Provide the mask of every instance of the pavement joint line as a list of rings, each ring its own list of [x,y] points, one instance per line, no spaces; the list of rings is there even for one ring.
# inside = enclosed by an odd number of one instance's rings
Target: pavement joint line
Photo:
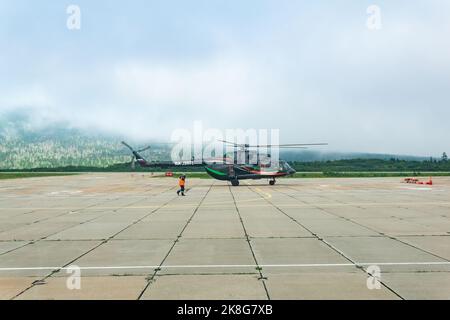
[[[339,253],[342,256],[350,262],[355,263],[355,267],[360,270],[364,273],[370,275],[370,273],[365,269],[364,269],[362,264],[358,264],[340,250],[326,240],[322,239],[323,242],[332,249]],[[317,205],[314,207],[324,212],[356,224],[369,230],[375,231],[377,233],[381,235],[381,233],[361,224],[359,224],[350,219],[331,213]],[[383,281],[380,280],[380,282],[386,289],[390,291],[402,300],[406,299],[403,297]],[[282,193],[284,192],[279,191],[279,192],[288,196],[298,201],[304,202],[293,195]],[[317,194],[318,197],[328,200],[331,200],[321,194]],[[351,205],[356,208],[363,209],[363,207],[358,205]],[[291,217],[295,221],[301,225],[298,221]],[[338,201],[339,203],[344,204],[342,201]],[[280,208],[279,210],[284,213]],[[285,213],[289,218],[290,216]],[[294,188],[290,188],[294,190]]]
[[[449,260],[438,255],[423,249],[415,246],[409,243],[402,240],[391,234],[389,235],[372,228],[355,221],[351,218],[347,218],[326,210],[328,208],[323,208],[324,206],[317,204],[316,208],[326,213],[345,220],[346,221],[350,222],[374,232],[382,236],[386,236],[386,237],[423,252],[429,254],[442,260],[449,261]],[[381,282],[384,286],[398,296],[403,299],[400,295],[387,285],[383,282]],[[348,203],[353,207],[361,209],[365,209],[358,205],[354,205],[353,203]],[[329,200],[328,198],[322,195],[318,194],[316,196],[324,199]],[[287,195],[300,201],[302,201],[292,195]],[[397,208],[402,208],[402,204],[397,204]],[[394,218],[401,220],[401,218],[395,217]],[[363,268],[360,269],[367,273]],[[422,212],[418,210],[414,210],[417,212]],[[362,265],[359,265],[358,268],[362,267]],[[345,202],[338,201],[343,204]],[[407,204],[407,207],[404,209],[409,209]],[[297,190],[293,188],[289,189]],[[436,206],[436,203],[432,204]]]
[[[245,226],[244,221],[241,214],[233,192],[232,191],[231,186],[229,186],[229,191],[231,195],[233,202],[241,224],[248,244],[252,255],[256,265],[256,269],[258,272],[260,276],[258,280],[261,280],[262,282],[263,287],[266,293],[268,300],[271,300],[269,292],[265,282],[268,278],[263,275],[262,268],[259,264],[255,253],[251,243],[251,239],[249,235]],[[267,201],[268,198],[271,198],[271,195],[267,193],[270,197],[264,198]],[[248,181],[247,184],[248,186]]]
[[[356,264],[358,263],[348,256],[342,251],[331,244],[305,226],[296,219],[285,212],[280,208],[269,200],[265,199],[266,201],[274,207],[280,212],[305,229],[316,237],[320,241],[336,252],[345,259],[349,261],[358,269],[362,271],[363,273],[368,274],[365,269],[361,268],[362,264]],[[384,281],[380,281],[381,284],[390,291],[404,301],[404,298],[399,294],[387,285]],[[294,199],[294,200],[304,202],[292,195],[287,194],[279,190],[276,191],[280,193],[288,196]],[[319,196],[326,199],[326,198],[320,195]],[[251,190],[250,185],[248,188]]]
[[[450,262],[444,261],[445,262],[432,261],[430,262],[367,262],[359,263],[361,262],[349,263],[323,263],[301,264],[244,264],[212,265],[151,265],[129,266],[111,266],[79,267],[80,270],[103,270],[126,269],[163,269],[196,268],[253,268],[257,267],[264,268],[299,268],[322,267],[344,267],[348,266],[351,267],[355,266],[357,267],[374,266],[372,265],[381,266],[417,266],[450,265]],[[65,267],[22,267],[0,268],[0,272],[13,271],[26,271],[49,270],[72,270],[73,265]]]
[[[378,211],[389,210],[389,203],[402,203],[407,202],[408,196],[412,195],[412,191],[408,193],[389,190],[378,190],[374,187],[372,188],[368,188],[360,184],[352,186],[351,187],[363,188],[363,190],[353,190],[346,191],[349,189],[329,190],[329,192],[320,194],[321,190],[310,188],[312,186],[305,183],[304,188],[296,184],[292,184],[298,193],[296,193],[285,188],[290,186],[282,183],[277,185],[278,189],[274,190],[272,202],[277,205],[288,214],[292,214],[293,217],[302,223],[307,220],[303,219],[309,219],[310,215],[304,216],[300,213],[304,210],[307,211],[311,209],[302,209],[305,208],[309,208],[313,207],[319,203],[324,203],[323,208],[326,212],[330,211],[334,214],[336,218],[344,219],[347,215],[347,210],[355,210],[355,214],[360,212],[355,208],[366,209],[368,213],[371,210]],[[409,213],[402,210],[411,210],[411,212],[415,218],[416,213],[428,213],[428,211],[437,210],[434,214],[427,216],[431,218],[438,217],[441,217],[445,219],[450,219],[450,214],[444,214],[448,211],[449,205],[439,205],[440,201],[442,201],[442,197],[435,194],[427,193],[420,193],[419,197],[416,197],[410,200],[414,203],[403,206],[399,205],[392,206],[392,210],[397,210],[398,214],[392,213],[393,222],[397,223],[401,220],[410,221],[414,221],[410,217],[405,214]],[[419,264],[415,264],[414,262],[404,262],[400,263],[396,262],[395,263],[389,262],[378,263],[377,265],[393,265],[393,267],[382,268],[384,273],[396,273],[396,272],[414,273],[429,272],[446,273],[446,277],[450,275],[450,268],[445,262],[449,262],[450,258],[449,256],[444,263],[441,262],[442,258],[438,259],[433,259],[433,257],[429,257],[428,260],[425,256],[426,261],[433,260],[431,265],[443,265],[440,267],[400,267],[401,263],[403,265],[414,263],[415,265],[431,264],[421,259],[422,260]],[[327,236],[327,233],[319,231],[320,232],[314,234],[319,238],[323,237],[333,243],[331,238],[336,237],[347,237],[356,238],[348,240],[350,243],[357,242],[359,237],[363,238],[368,237],[386,237],[395,240],[395,237],[399,237],[400,240],[410,242],[410,237],[418,236],[427,237],[443,236],[445,235],[431,234],[426,234],[424,231],[423,234],[411,234],[403,235],[401,233],[391,233],[387,232],[383,233],[378,232],[368,236],[345,236],[346,232],[340,232],[339,235],[331,236]],[[203,274],[220,274],[221,269],[205,265],[198,266],[198,269],[194,269],[195,267],[191,270],[187,269],[183,270],[178,268],[189,267],[188,265],[182,266],[175,266],[171,269],[171,265],[164,267],[163,265],[162,269],[169,269],[163,274],[158,273],[154,279],[166,275],[181,274],[179,273],[196,275]],[[344,272],[360,273],[350,267],[343,267],[339,269],[338,267],[331,267],[328,269],[317,269],[318,267],[309,267],[312,269],[298,267],[297,269],[285,267],[284,269],[278,265],[273,265],[273,268],[278,267],[280,273],[293,273],[302,271],[309,272],[316,272],[320,271],[333,272]],[[242,190],[244,194],[240,194],[241,188],[232,189],[236,196],[237,203],[242,212],[243,219],[247,210],[250,212],[255,212],[249,210],[258,210],[258,207],[263,207],[258,203],[253,202],[251,203],[244,203],[245,199],[252,198],[251,194]],[[222,209],[230,212],[233,208],[228,206],[226,207],[221,205],[213,206],[211,200],[224,200],[231,201],[228,199],[208,196],[205,200],[195,218],[196,220],[198,218],[200,213],[208,213],[213,210],[208,208],[217,207],[218,210]],[[26,194],[21,201],[23,207],[28,207],[29,211],[30,206],[34,204],[45,206],[52,204],[53,199],[47,198],[42,198],[41,196],[43,202],[37,202],[41,199],[38,197],[30,197]],[[85,204],[93,202],[94,199],[89,199],[77,196],[73,197],[73,201],[67,200],[63,202],[59,202],[63,207],[75,205],[84,201]],[[13,215],[21,214],[18,210],[2,211],[1,207],[9,206],[8,197],[3,197],[0,191],[0,214]],[[249,268],[233,269],[233,265],[228,268],[230,269],[224,268],[223,274],[237,274],[250,272],[255,266],[249,264]],[[297,201],[290,201],[284,203],[284,197],[277,192],[278,190],[297,197],[300,199],[305,201],[308,206],[303,205],[299,206]],[[113,205],[121,206],[125,201],[131,203],[131,200],[137,200],[139,197],[134,197],[127,192],[122,193],[123,201],[115,201],[109,205]],[[135,269],[135,271],[124,271],[124,276],[136,274],[147,276],[153,273],[150,269]],[[220,192],[225,192],[225,188],[228,188],[228,185],[216,183],[216,187],[213,187],[211,194],[215,196]],[[156,201],[150,200],[142,204],[149,205],[162,202],[159,200],[164,200],[169,197],[164,194],[161,196],[157,196]],[[365,225],[369,220],[364,220],[365,217],[361,217],[361,221],[358,216],[350,213],[348,216]],[[264,186],[257,183],[253,183],[252,186],[260,189],[269,191],[275,189],[268,186]],[[352,208],[355,204],[367,201],[372,204],[363,207]],[[141,193],[147,189],[147,185],[142,185],[138,188],[133,189],[133,192],[140,192]],[[178,208],[184,207],[189,209],[193,206],[187,202],[190,201],[183,201],[183,206],[172,206]],[[357,268],[360,268],[363,273],[366,268],[363,264],[355,262]],[[111,194],[117,197],[118,193],[112,189],[109,196],[109,201],[113,201]],[[380,251],[381,257],[376,253],[375,258],[370,260],[384,260],[381,252]],[[106,274],[112,274],[115,276],[121,276],[121,272],[110,271]],[[430,240],[432,244],[440,245],[440,239],[434,239]],[[434,201],[427,211],[423,203],[430,203]],[[98,194],[103,199],[95,199],[96,201],[105,199],[108,194]],[[131,208],[127,208],[124,213],[128,213],[129,212],[134,214],[134,210]],[[42,239],[35,239],[38,241],[58,241],[60,240]],[[142,209],[141,211],[137,211],[137,216],[143,216],[139,213],[146,211],[145,212],[151,211]],[[391,192],[395,192],[399,196],[395,198],[388,193]],[[194,199],[197,203],[200,197],[193,197],[185,200],[190,200]],[[439,225],[435,226],[434,225],[430,227],[438,230],[442,229]],[[60,212],[50,211],[47,214],[60,214]],[[93,213],[95,212],[90,209],[86,210],[86,214]],[[34,263],[21,263],[21,265],[25,264],[32,267]],[[417,225],[428,225],[424,222],[417,222]],[[407,243],[401,250],[407,250],[407,246],[411,246]],[[115,269],[125,267],[127,266],[111,266]],[[64,266],[64,263],[58,262],[59,267],[57,269]],[[245,218],[245,224],[249,223],[251,225],[252,221],[251,218],[248,222]],[[271,265],[263,265],[260,267],[271,268]],[[444,250],[442,254],[438,249],[437,254],[446,255]],[[147,197],[152,193],[156,193],[155,190],[151,190],[147,196]],[[218,215],[214,215],[214,218],[219,217],[220,211],[217,210]],[[187,216],[183,218],[182,224],[186,222]],[[409,261],[399,258],[395,258],[395,260],[405,261]],[[270,207],[263,201],[261,203],[266,207]],[[10,242],[15,240],[4,240],[0,242]],[[163,185],[158,186],[159,190],[163,189]],[[450,232],[446,232],[445,236],[450,236]],[[276,269],[267,269],[269,273]],[[64,272],[60,272],[60,276],[64,277]],[[419,242],[421,246],[427,249],[427,247]],[[59,197],[54,201],[56,202],[63,197]],[[5,275],[5,273],[0,272],[0,276]],[[46,214],[39,214],[40,218]],[[82,276],[89,277],[88,272],[85,272],[88,274]],[[4,220],[5,221],[10,217],[6,216]],[[206,182],[201,185],[206,187]],[[191,208],[188,215],[192,214]],[[414,202],[420,202],[416,206]],[[36,218],[33,213],[33,217],[27,217],[30,218]],[[124,225],[132,221],[126,221]],[[173,204],[182,203],[177,201]],[[200,268],[211,268],[211,270],[205,269]],[[136,219],[133,215],[133,222]],[[270,208],[271,213],[274,208]],[[310,227],[316,231],[315,227]],[[432,247],[428,249],[434,251]],[[438,291],[438,286],[434,289]],[[152,291],[153,287],[152,287],[148,291]],[[9,228],[13,229],[12,224]],[[285,237],[288,238],[297,238],[295,237]],[[342,200],[340,204],[338,199]],[[421,215],[417,214],[419,219]],[[50,217],[50,223],[53,221]],[[381,230],[383,227],[377,227]],[[142,266],[133,266],[137,268]],[[299,216],[295,215],[300,212]],[[348,220],[349,223],[354,221]],[[123,240],[121,239],[112,239],[115,240]],[[367,270],[365,273],[370,274]],[[208,186],[211,182],[207,182]],[[307,186],[310,190],[306,190]],[[258,199],[262,199],[259,195]],[[94,210],[98,210],[98,208],[94,208]],[[313,214],[316,210],[312,210]],[[274,218],[278,218],[276,214]],[[95,241],[99,239],[91,239]],[[92,255],[96,255],[95,251]],[[406,255],[405,259],[409,259]],[[326,258],[324,262],[328,262]],[[344,263],[348,261],[340,261]],[[1,262],[0,264],[0,270],[1,272]],[[85,267],[89,268],[89,264]],[[154,266],[146,266],[150,268]],[[252,274],[256,274],[256,272],[252,272]],[[326,217],[323,214],[319,216],[322,216]],[[155,261],[156,265],[159,262]],[[394,265],[399,265],[398,268]],[[45,201],[49,202],[51,203],[45,203]],[[6,244],[5,248],[9,246]],[[39,267],[46,267],[42,265]],[[381,201],[387,201],[384,203]],[[208,237],[204,239],[210,239]],[[420,250],[422,249],[418,248],[416,249]],[[344,252],[348,252],[345,249]],[[380,259],[376,258],[377,257],[382,258]],[[234,262],[233,260],[228,262]],[[102,267],[97,265],[96,267]],[[416,230],[421,230],[420,228]]]
[[[65,216],[71,214],[75,213],[79,213],[83,211],[89,211],[90,208],[94,208],[94,206],[97,211],[97,205],[100,204],[121,199],[120,197],[116,197],[104,200],[97,203],[91,204],[83,208],[76,209],[73,211],[66,212],[62,214],[52,217],[45,218],[34,222],[29,223],[25,223],[23,226],[19,226],[15,228],[11,229],[7,231],[2,231],[0,234],[4,232],[10,232],[8,231],[19,229],[25,226],[31,225],[35,223],[40,223],[40,222]],[[57,231],[57,232],[53,233],[41,238],[32,240],[22,240],[24,241],[28,241],[29,243],[17,248],[4,252],[0,254],[1,255],[17,250],[25,246],[42,240],[46,240],[49,237],[55,235],[59,233],[83,224],[89,223],[99,218],[101,218],[109,214],[111,214],[108,212],[87,220],[74,225]],[[156,196],[162,194],[167,191],[174,188],[173,187],[158,193],[154,195]],[[115,207],[114,213],[128,207],[123,207],[119,208]],[[140,202],[143,199],[139,199],[139,200],[132,202],[132,204]],[[97,240],[105,240],[103,239],[94,239]]]
[[[133,225],[138,222],[133,222],[128,226],[121,230],[107,239],[102,241],[97,245],[80,255],[73,259],[69,262],[62,267],[68,266],[82,257],[88,254],[96,249],[106,243],[115,236],[129,227]],[[59,272],[61,270],[59,269],[51,269],[51,272],[37,281],[44,281],[50,277],[54,274]],[[30,286],[26,288],[14,296],[11,300],[13,300],[21,295],[36,285],[34,281]],[[156,209],[151,212],[140,219],[139,221],[141,221],[146,217],[157,211],[159,209]],[[172,187],[166,190],[161,191],[155,195],[160,195],[174,188]],[[105,214],[95,218],[91,219],[91,221],[108,214],[110,213],[105,213]],[[117,211],[120,209],[126,208],[126,206],[115,210],[113,214],[117,214]],[[113,201],[121,198],[112,198],[114,199],[109,199],[105,201]],[[136,203],[142,201],[142,199],[130,203]],[[80,225],[86,223],[85,221],[81,223],[77,225]],[[45,239],[45,238],[37,240],[39,241]],[[164,204],[159,207],[162,207],[166,204]],[[33,241],[28,244],[34,243]],[[54,234],[62,232],[60,231]]]
[[[158,267],[155,268],[154,273],[148,276],[148,281],[146,285],[140,293],[137,298],[137,300],[140,300],[141,298],[148,289],[153,282],[157,274],[163,267],[163,265],[166,260],[175,247],[184,232],[194,217],[200,207],[212,188],[214,184],[214,181],[209,187],[208,189],[199,202],[196,207],[192,214],[188,219],[182,230],[180,232],[176,239],[174,241],[172,246],[171,246]],[[195,186],[193,186],[193,187],[188,190],[192,190]]]
[[[417,206],[414,208],[410,208],[408,205],[404,204],[399,204],[398,207],[399,208],[403,209],[412,210],[416,212],[423,213],[425,212],[418,209],[417,210]],[[355,197],[355,198],[360,200],[360,197],[356,196]],[[355,206],[358,208],[365,209],[359,206]],[[402,220],[402,218],[396,217],[395,218]],[[345,202],[339,201],[340,203],[344,203]],[[322,196],[320,197],[327,198],[323,196]]]
[[[14,230],[22,228],[22,227],[30,225],[44,221],[61,217],[71,214],[75,212],[78,213],[94,207],[99,204],[105,203],[109,201],[113,201],[121,198],[115,198],[111,199],[103,200],[97,203],[91,204],[85,207],[79,209],[75,209],[75,211],[71,210],[68,211],[58,215],[51,217],[44,218],[40,220],[35,221],[26,223],[24,225],[11,229],[7,231],[2,231],[2,233],[4,232],[8,232]],[[46,238],[53,235],[54,234],[51,234],[43,238],[34,240],[34,241],[38,241]],[[79,223],[82,224],[86,222],[88,222],[91,220],[86,220],[86,221]],[[66,229],[62,229],[57,232],[58,233],[65,230]],[[41,209],[37,209],[33,211],[38,211]],[[71,227],[69,227],[69,229],[75,226],[75,225]],[[66,209],[60,209],[63,210],[68,210]],[[17,215],[18,216],[21,214]]]
[[[35,244],[37,242],[43,241],[50,237],[59,233],[70,229],[83,224],[91,222],[108,214],[110,213],[106,213],[93,218],[68,227],[57,231],[46,236],[38,239],[28,240],[22,240],[27,242],[27,243],[23,245],[7,251],[2,253],[0,253],[0,256],[5,255],[9,253],[20,249],[31,244]],[[63,214],[55,216],[54,218],[56,218],[71,214],[72,210]],[[97,205],[95,204],[80,209],[76,211],[79,212],[84,211],[85,208],[87,208]],[[19,226],[19,227],[6,231],[2,231],[2,233],[5,232],[10,232],[8,231],[19,229],[24,226]],[[98,203],[103,203],[108,201],[110,200],[105,200]],[[28,224],[23,225],[26,226],[34,224],[32,223]],[[116,199],[111,199],[114,200],[120,199],[118,198]]]
[[[318,207],[316,208],[327,213],[345,220],[349,222],[353,223],[361,227],[363,227],[380,235],[383,237],[386,237],[392,240],[396,241],[420,251],[446,261],[450,261],[450,260],[447,259],[431,252],[411,244],[398,238],[398,236],[391,234],[386,234],[375,229],[364,225],[360,223],[355,221],[351,218],[348,218],[337,215],[322,208]],[[399,218],[395,217],[393,217],[397,219]]]
[[[364,225],[356,221],[351,218],[347,218],[334,213],[328,211],[318,204],[314,207],[326,213],[344,220],[352,223],[369,230],[378,234],[383,237],[387,237],[393,240],[401,243],[408,246],[438,258],[446,261],[450,261],[450,260],[428,251],[413,245],[409,243],[397,238],[398,236],[391,234],[386,234],[375,229]],[[279,191],[279,192],[299,201],[303,201],[293,196]],[[322,198],[326,199],[328,198],[322,195],[316,195]],[[396,219],[403,220],[402,218],[394,217]],[[362,209],[358,206],[354,206],[356,207]],[[294,190],[294,188],[289,188]],[[408,221],[410,220],[405,220]]]

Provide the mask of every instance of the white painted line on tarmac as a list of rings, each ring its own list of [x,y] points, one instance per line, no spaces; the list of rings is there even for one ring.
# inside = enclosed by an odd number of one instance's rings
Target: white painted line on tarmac
[[[144,266],[146,265],[138,266],[91,266],[83,267],[79,266],[80,270],[100,270],[123,269],[160,269],[183,268],[254,268],[258,267],[263,268],[288,268],[311,267],[334,267],[357,266],[361,267],[374,265],[381,266],[417,266],[450,265],[450,262],[445,261],[439,262],[433,261],[435,262],[382,262],[348,263],[338,263],[332,264],[328,263],[320,264],[263,264],[257,265],[251,264],[243,265],[245,264],[235,265],[172,265],[162,266],[154,265]],[[18,271],[41,270],[72,270],[76,263],[68,267],[16,267],[0,268],[0,271]]]

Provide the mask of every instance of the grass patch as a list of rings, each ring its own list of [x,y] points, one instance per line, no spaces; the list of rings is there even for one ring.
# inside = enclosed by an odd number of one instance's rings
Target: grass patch
[[[77,173],[45,173],[41,172],[37,173],[31,172],[12,172],[4,173],[0,172],[0,180],[9,179],[29,178],[42,177],[61,176],[74,175]]]
[[[415,177],[446,176],[450,176],[450,172],[297,172],[292,178],[365,178],[388,177]]]
[[[186,175],[187,178],[195,178],[208,179],[213,177],[209,176],[206,172],[173,172],[173,178],[179,179],[177,178],[182,174]]]
[[[450,172],[337,172],[331,171],[333,172],[298,172],[292,176],[286,178],[365,178],[388,177],[427,177],[450,176]],[[70,175],[82,174],[83,173],[55,172],[0,172],[0,180],[5,179],[30,178],[37,177],[65,176]],[[173,172],[173,178],[176,179],[182,174],[186,174],[187,178],[214,179],[205,172]],[[159,178],[165,172],[155,172]],[[135,172],[138,174],[148,174],[152,172]]]
[[[366,178],[389,177],[431,177],[444,176],[450,176],[450,172],[298,172],[292,176],[286,178]],[[188,178],[192,178],[213,179],[206,172],[184,172]],[[174,172],[173,175],[174,178],[177,178],[183,173],[179,172]]]

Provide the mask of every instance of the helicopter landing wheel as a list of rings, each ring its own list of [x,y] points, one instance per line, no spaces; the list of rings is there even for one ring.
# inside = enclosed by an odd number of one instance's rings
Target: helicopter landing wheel
[[[238,179],[235,179],[231,180],[232,187],[233,186],[239,186],[239,180]]]
[[[276,183],[275,179],[271,179],[270,181],[269,179],[269,183],[271,186],[275,185],[275,181]]]

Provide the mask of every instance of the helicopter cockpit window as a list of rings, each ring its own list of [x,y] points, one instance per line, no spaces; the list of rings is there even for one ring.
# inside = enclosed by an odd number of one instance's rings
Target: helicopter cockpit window
[[[279,168],[280,166],[280,170],[285,171],[289,171],[293,170],[291,166],[285,161],[280,161]]]

